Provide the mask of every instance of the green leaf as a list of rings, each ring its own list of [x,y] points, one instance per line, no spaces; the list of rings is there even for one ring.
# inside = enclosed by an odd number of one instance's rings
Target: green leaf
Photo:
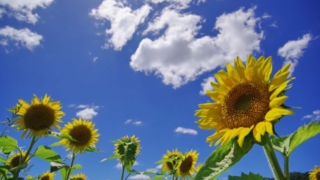
[[[4,136],[0,136],[0,148],[4,154],[8,154],[13,151],[17,149],[18,149],[18,144],[17,140],[9,136],[5,135]]]
[[[102,152],[102,151],[94,147],[87,146],[85,149],[86,152]]]
[[[6,159],[4,159],[4,158],[0,156],[0,162],[5,163],[6,163]]]
[[[142,174],[148,175],[152,174],[157,175],[159,174],[157,172],[149,171],[144,171],[146,172],[142,172]]]
[[[50,163],[50,172],[54,172],[61,169],[65,168],[69,168],[69,165],[65,164],[66,163],[51,162]]]
[[[57,142],[56,142],[50,145],[50,147],[54,147],[62,145],[59,141]]]
[[[102,159],[100,162],[102,162],[113,159],[118,159],[119,156],[115,154],[111,155],[110,157]]]
[[[165,178],[165,176],[163,175],[159,175],[152,178],[154,180],[161,180]]]
[[[76,170],[77,169],[82,169],[82,168],[81,164],[77,164],[73,165],[72,169]]]
[[[197,174],[194,180],[204,180],[215,179],[222,173],[229,168],[235,164],[246,154],[250,151],[253,146],[252,138],[251,137],[247,137],[244,142],[242,148],[238,145],[237,141],[234,139],[227,143],[223,145],[218,147],[207,159],[200,170]]]
[[[62,162],[60,155],[50,148],[51,147],[45,146],[39,146],[36,150],[34,154],[34,156],[35,156],[44,160],[51,162]]]
[[[177,157],[172,157],[170,158],[166,159],[168,158],[164,159],[162,159],[156,162],[156,164],[161,164],[165,162],[171,162],[172,163],[175,159],[176,161]]]
[[[287,157],[289,157],[293,150],[301,144],[311,138],[319,134],[320,132],[320,122],[311,122],[310,124],[302,126],[295,132],[287,136],[281,137],[271,137],[271,141],[274,148],[274,149],[278,151]]]
[[[257,174],[254,174],[250,172],[249,175],[247,175],[243,173],[242,172],[241,177],[235,176],[228,176],[228,180],[264,180],[264,179],[261,175]]]

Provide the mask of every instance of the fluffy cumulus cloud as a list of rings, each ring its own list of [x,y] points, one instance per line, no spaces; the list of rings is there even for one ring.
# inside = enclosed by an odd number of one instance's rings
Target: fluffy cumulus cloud
[[[260,50],[260,42],[263,38],[263,31],[257,32],[257,24],[261,19],[254,16],[255,6],[246,11],[242,8],[232,13],[225,13],[218,17],[214,27],[218,33],[215,37],[208,36],[196,37],[201,28],[200,23],[204,22],[200,16],[188,13],[185,14],[171,8],[165,8],[159,16],[155,18],[153,22],[149,23],[147,29],[142,33],[145,35],[152,32],[155,36],[161,31],[165,32],[154,39],[146,38],[142,40],[135,52],[131,57],[130,65],[135,71],[139,71],[147,73],[152,73],[161,78],[164,84],[171,85],[176,88],[196,79],[197,77],[205,72],[210,71],[220,66],[224,66],[226,62],[232,62],[237,55],[245,59],[249,53]]]
[[[157,173],[160,169],[161,171],[162,165],[163,164],[160,164],[154,168],[150,168],[145,171]]]
[[[32,11],[39,7],[44,8],[48,7],[54,0],[0,0],[0,7],[3,6],[3,7],[8,9],[8,11],[2,11],[2,14],[7,14],[7,15],[15,17],[17,20],[22,21],[23,21],[34,24],[38,21],[39,17],[40,16]]]
[[[136,180],[145,180],[150,179],[150,176],[149,176],[142,174],[138,174],[136,175],[130,176],[129,179]]]
[[[284,64],[291,63],[290,72],[293,73],[296,66],[297,66],[299,58],[303,55],[305,49],[307,48],[309,43],[312,39],[312,38],[311,34],[304,34],[303,37],[296,40],[292,40],[288,41],[285,45],[278,49],[278,55],[284,58],[285,58],[285,60]]]
[[[77,105],[75,104],[71,104],[67,107],[72,108],[82,109],[80,110],[76,113],[76,116],[84,119],[93,119],[96,115],[97,117],[98,113],[97,111],[98,111],[100,107],[96,105],[91,105],[81,104]]]
[[[95,18],[99,20],[108,20],[111,24],[111,28],[105,31],[106,35],[111,35],[104,47],[109,47],[109,44],[113,46],[115,50],[121,50],[123,46],[127,43],[127,41],[131,39],[137,28],[139,24],[143,23],[145,19],[148,15],[151,10],[150,6],[146,4],[139,8],[140,9],[133,10],[123,2],[119,0],[104,0],[99,6],[98,8],[91,10],[90,15]]]
[[[12,42],[17,46],[26,48],[30,50],[32,50],[37,46],[39,46],[41,41],[43,38],[42,36],[36,33],[31,31],[27,28],[21,29],[16,29],[12,27],[8,26],[4,26],[6,27],[0,29],[0,34],[1,42],[0,44],[3,46],[7,46]]]
[[[306,115],[301,119],[309,119],[315,121],[320,121],[320,110],[317,110],[313,111],[313,113],[308,115]]]
[[[176,8],[179,9],[184,9],[190,6],[188,5],[193,1],[191,0],[146,0],[149,2],[156,4],[162,3],[167,2],[165,3],[170,3],[170,7]]]
[[[196,130],[187,128],[179,127],[177,128],[176,128],[174,132],[179,133],[185,134],[196,135],[198,134]]]
[[[200,91],[200,95],[205,95],[206,91],[210,90],[214,90],[213,89],[211,85],[211,82],[215,82],[216,84],[216,81],[214,77],[212,76],[209,77],[203,80],[203,82],[201,84],[202,90]]]

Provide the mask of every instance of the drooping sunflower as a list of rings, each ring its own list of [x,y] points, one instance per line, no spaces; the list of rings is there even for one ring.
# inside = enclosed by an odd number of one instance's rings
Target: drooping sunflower
[[[125,163],[133,164],[137,156],[139,155],[141,146],[140,145],[140,140],[134,135],[130,137],[126,136],[125,136],[118,140],[116,144],[115,142],[115,153],[119,158],[120,162],[127,164]]]
[[[71,180],[87,180],[87,176],[86,178],[85,174],[81,173],[80,174],[76,174],[71,176],[70,179]]]
[[[167,150],[167,153],[163,155],[163,159],[170,159],[174,158],[175,159],[171,162],[163,162],[162,165],[163,170],[168,173],[173,171],[175,168],[179,159],[180,157],[181,159],[182,153],[180,152],[176,149],[175,149],[171,151]]]
[[[186,153],[186,154],[182,156],[182,158],[179,162],[177,166],[177,176],[181,177],[183,179],[187,177],[192,177],[195,171],[195,165],[197,162],[199,154],[196,151],[192,150]]]
[[[61,134],[65,134],[69,135],[73,138],[72,139],[66,138],[60,139],[60,143],[64,145],[66,149],[71,151],[75,153],[81,153],[88,147],[94,147],[98,140],[99,135],[97,131],[99,131],[93,127],[95,126],[92,122],[92,121],[84,119],[82,120],[81,118],[77,119],[74,118],[72,122],[68,122],[61,131]]]
[[[320,167],[318,166],[316,166],[309,174],[309,180],[320,180]]]
[[[50,101],[50,97],[46,94],[42,100],[42,102],[35,94],[30,104],[20,98],[18,101],[19,102],[11,111],[20,116],[16,120],[14,125],[16,125],[18,130],[23,130],[22,137],[24,137],[27,133],[26,137],[35,136],[41,137],[39,136],[47,135],[49,130],[53,127],[60,129],[58,122],[62,122],[61,118],[64,116],[64,112],[60,111],[62,107],[59,101]]]
[[[6,164],[10,166],[11,169],[16,167],[20,165],[21,160],[26,156],[26,152],[22,151],[21,153],[19,152],[17,152],[12,155],[7,159],[7,163]],[[27,158],[26,163],[27,165],[29,161],[29,158]]]
[[[50,172],[48,171],[44,173],[37,179],[42,180],[54,180],[55,174],[54,172]]]
[[[278,71],[270,81],[270,77],[272,70],[271,56],[266,59],[262,56],[257,60],[253,57],[249,55],[246,67],[238,56],[234,62],[234,67],[228,63],[226,65],[227,72],[221,69],[215,76],[218,83],[211,82],[214,91],[207,91],[206,94],[215,102],[211,103],[199,104],[200,109],[194,114],[200,118],[197,122],[200,128],[208,130],[215,129],[215,133],[207,138],[207,142],[211,145],[216,140],[215,146],[221,142],[222,145],[234,138],[238,137],[237,141],[240,147],[242,147],[244,139],[251,132],[254,138],[257,142],[261,142],[261,137],[266,132],[272,135],[274,134],[274,124],[283,116],[293,114],[293,111],[284,107],[283,103],[289,98],[282,93],[287,89],[289,83],[293,78],[287,79],[289,75],[289,70],[290,64],[287,64]]]

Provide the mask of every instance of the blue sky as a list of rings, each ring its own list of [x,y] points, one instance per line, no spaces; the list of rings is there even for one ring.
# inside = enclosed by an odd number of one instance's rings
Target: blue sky
[[[216,147],[207,145],[205,138],[214,132],[199,129],[195,123],[197,119],[194,115],[199,103],[208,102],[209,98],[202,93],[210,89],[209,82],[214,80],[212,75],[238,55],[244,60],[250,52],[257,57],[262,55],[273,57],[274,72],[287,63],[292,63],[291,75],[296,78],[293,82],[293,86],[287,93],[289,97],[286,105],[299,107],[295,115],[283,118],[275,127],[279,135],[288,135],[300,126],[314,120],[320,120],[319,87],[320,25],[319,2],[310,0],[302,1],[294,0],[289,3],[284,1],[232,0],[100,0],[83,1],[71,0],[66,1],[58,0],[0,0],[0,80],[2,84],[0,98],[0,116],[4,119],[11,114],[6,110],[16,104],[19,97],[30,102],[33,94],[43,97],[47,93],[55,100],[60,100],[66,115],[63,119],[65,123],[76,117],[91,118],[101,134],[97,146],[103,153],[85,154],[76,158],[76,163],[82,164],[83,169],[75,172],[83,172],[91,179],[119,179],[121,171],[117,167],[117,161],[98,162],[104,158],[109,156],[115,151],[111,141],[127,135],[136,135],[141,141],[141,153],[134,168],[140,171],[158,168],[156,163],[167,150],[177,149],[184,152],[194,149],[200,153],[198,162],[203,162]],[[261,146],[256,145],[241,161],[220,177],[252,172],[268,177],[272,175]],[[320,163],[318,158],[320,136],[306,142],[294,151],[291,157],[291,171],[307,172]],[[31,174],[36,176],[49,169],[49,164],[40,160],[34,159]],[[9,128],[8,134],[18,138],[21,133]],[[52,143],[53,139],[48,138],[38,143],[48,145]],[[55,148],[64,157],[68,154],[60,147]],[[28,140],[20,140],[20,146],[28,146]],[[142,179],[146,177],[137,176],[131,178]]]

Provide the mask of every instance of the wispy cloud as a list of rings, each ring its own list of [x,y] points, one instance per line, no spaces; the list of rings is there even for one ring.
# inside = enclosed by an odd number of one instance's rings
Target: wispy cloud
[[[95,62],[99,59],[98,58],[97,56],[93,58],[93,62]]]
[[[312,38],[311,34],[304,34],[303,37],[296,40],[292,40],[287,42],[285,45],[278,49],[278,55],[284,58],[285,58],[284,64],[286,64],[291,63],[290,72],[291,73],[290,76],[291,76],[298,63],[299,58],[303,55],[304,51],[308,46],[309,42],[313,39]]]
[[[150,179],[150,176],[149,176],[142,174],[138,174],[136,175],[130,176],[129,179],[136,180],[146,180]]]
[[[315,121],[320,121],[320,110],[317,110],[313,111],[313,113],[308,115],[306,115],[301,119],[305,120],[303,119],[309,119]]]
[[[200,91],[200,95],[205,95],[206,91],[209,90],[213,90],[212,85],[211,87],[211,82],[217,83],[216,82],[216,81],[214,77],[212,76],[209,77],[203,80],[202,84],[201,82],[202,90]]]
[[[177,128],[176,128],[174,132],[179,133],[185,134],[196,135],[198,134],[196,130],[187,128],[179,127]]]
[[[129,119],[127,120],[123,123],[128,124],[133,120]]]
[[[132,119],[128,119],[123,123],[126,124],[132,124],[136,126],[142,125],[142,121],[136,120],[138,121],[133,121]]]

